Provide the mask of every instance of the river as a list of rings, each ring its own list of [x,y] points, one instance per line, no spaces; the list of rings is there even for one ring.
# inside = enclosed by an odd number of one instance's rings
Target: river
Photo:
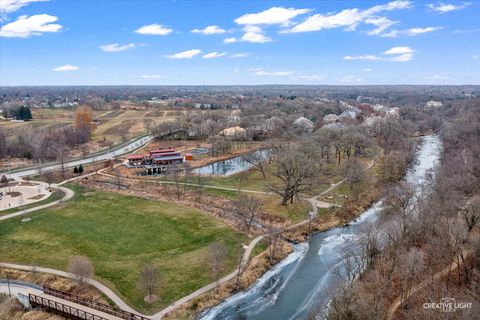
[[[295,246],[293,253],[266,273],[247,290],[233,295],[217,306],[207,311],[201,316],[200,320],[235,320],[246,319],[250,320],[307,319],[309,315],[325,309],[329,302],[333,293],[342,285],[343,280],[335,274],[335,270],[341,269],[345,262],[343,254],[346,248],[350,248],[358,243],[359,235],[369,226],[375,223],[382,209],[382,199],[373,205],[347,226],[339,227],[312,235],[309,241]],[[424,184],[429,171],[434,169],[436,164],[439,160],[441,143],[438,137],[433,135],[422,137],[416,155],[416,160],[403,179],[417,191]]]

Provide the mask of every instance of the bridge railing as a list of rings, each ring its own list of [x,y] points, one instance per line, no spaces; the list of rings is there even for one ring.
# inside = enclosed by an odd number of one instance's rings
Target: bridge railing
[[[43,286],[44,293],[53,296],[85,306],[113,315],[122,319],[129,320],[149,320],[148,318],[126,311],[125,311],[113,306],[88,299],[72,294],[57,290],[47,286]]]
[[[108,320],[108,319],[74,307],[43,297],[33,294],[29,294],[29,299],[31,307],[41,307],[53,312],[84,320]]]

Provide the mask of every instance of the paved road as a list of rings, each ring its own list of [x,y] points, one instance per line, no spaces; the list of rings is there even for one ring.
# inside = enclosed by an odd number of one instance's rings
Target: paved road
[[[29,296],[28,295],[28,293],[32,293],[36,295],[40,295],[44,292],[41,290],[30,287],[12,283],[10,283],[9,287],[7,283],[0,283],[0,294],[3,294],[8,295],[9,293],[14,297],[18,297],[18,293]]]
[[[130,153],[153,140],[153,136],[149,135],[149,136],[134,139],[126,145],[122,147],[108,152],[97,154],[92,155],[82,159],[78,159],[73,161],[68,161],[64,163],[64,168],[69,168],[80,165],[80,164],[85,165],[94,162],[98,161],[107,160],[119,156]],[[39,166],[35,167],[27,168],[23,169],[15,170],[15,172],[11,172],[11,177],[17,180],[23,177],[38,174]],[[55,163],[50,165],[42,166],[42,172],[56,171],[61,169],[61,163]],[[9,172],[2,172],[0,175],[7,175],[8,177]]]

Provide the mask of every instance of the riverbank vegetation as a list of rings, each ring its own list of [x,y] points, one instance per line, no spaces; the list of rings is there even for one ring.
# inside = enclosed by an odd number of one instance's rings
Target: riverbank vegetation
[[[359,246],[345,255],[352,257],[352,264],[338,275],[346,279],[346,286],[339,289],[330,306],[328,319],[377,319],[386,317],[388,319],[437,319],[443,316],[442,310],[425,307],[429,303],[440,303],[448,296],[449,302],[470,303],[470,307],[460,308],[448,314],[449,319],[473,319],[478,312],[480,273],[480,247],[478,226],[480,221],[480,202],[479,198],[480,174],[480,117],[472,102],[471,108],[467,105],[460,109],[447,111],[452,119],[441,132],[443,150],[436,174],[429,175],[426,186],[419,193],[414,194],[412,189],[404,185],[390,189],[386,196],[383,220],[392,222],[386,231],[386,243],[381,244],[378,230],[372,229],[366,231]]]

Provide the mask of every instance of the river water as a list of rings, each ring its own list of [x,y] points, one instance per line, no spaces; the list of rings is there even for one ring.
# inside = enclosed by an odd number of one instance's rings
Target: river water
[[[248,160],[247,162],[246,156],[240,156],[222,161],[215,162],[205,166],[197,168],[191,171],[195,174],[208,175],[212,175],[229,176],[246,170],[252,167],[252,165]],[[265,157],[268,151],[266,150],[259,150],[252,153],[251,154],[256,156]]]
[[[343,280],[335,274],[337,269],[341,269],[345,262],[344,253],[346,248],[351,248],[358,243],[359,235],[369,226],[375,223],[382,209],[381,199],[347,226],[339,227],[312,235],[309,241],[295,246],[293,253],[266,273],[246,291],[235,294],[202,315],[200,320],[238,320],[242,319],[255,320],[266,320],[307,319],[312,312],[325,309],[328,304],[333,293],[343,284]],[[409,184],[417,190],[424,184],[429,171],[433,170],[440,157],[441,142],[438,137],[432,136],[421,137],[421,142],[418,148],[414,165],[409,169],[404,179]]]

